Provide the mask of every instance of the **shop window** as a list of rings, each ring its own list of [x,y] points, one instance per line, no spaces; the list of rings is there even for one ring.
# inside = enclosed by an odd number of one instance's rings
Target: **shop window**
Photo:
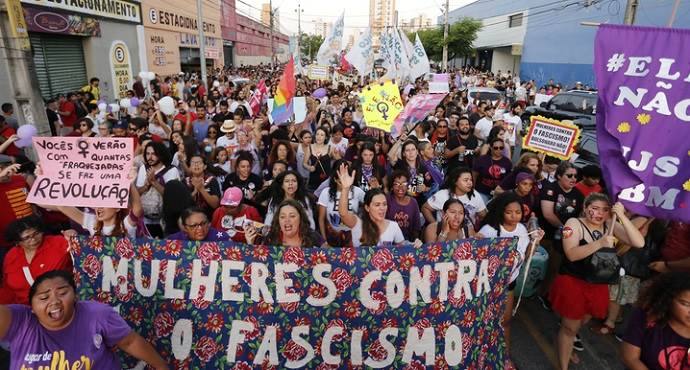
[[[509,16],[509,28],[519,27],[522,26],[523,22],[523,13],[520,13]]]

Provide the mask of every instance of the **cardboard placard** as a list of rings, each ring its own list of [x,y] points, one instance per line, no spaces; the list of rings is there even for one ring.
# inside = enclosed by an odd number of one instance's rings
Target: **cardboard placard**
[[[574,151],[580,136],[580,128],[569,121],[559,121],[539,116],[533,116],[529,119],[531,123],[528,133],[523,139],[523,148],[565,160],[569,160]]]
[[[67,137],[33,137],[33,145],[38,155],[43,173],[35,181],[26,200],[30,203],[59,206],[126,208],[128,204],[131,179],[128,178],[132,165],[134,149],[132,138]]]

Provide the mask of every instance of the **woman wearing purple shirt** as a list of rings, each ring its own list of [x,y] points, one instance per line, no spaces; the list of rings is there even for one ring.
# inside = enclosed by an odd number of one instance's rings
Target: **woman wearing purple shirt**
[[[186,209],[180,214],[181,231],[178,232],[167,237],[169,239],[175,240],[208,241],[225,241],[230,240],[230,237],[224,232],[211,227],[211,224],[204,210],[195,206]]]
[[[123,368],[113,348],[118,348],[132,356],[147,363],[157,370],[168,368],[164,361],[152,346],[138,334],[134,332],[112,307],[97,302],[77,301],[75,283],[71,274],[65,271],[53,270],[43,274],[36,279],[29,292],[29,298],[31,306],[17,305],[0,306],[0,340],[9,342],[11,355],[11,369],[16,370],[29,368],[74,369],[84,369],[113,370]]]
[[[625,334],[623,338],[622,353],[623,362],[627,369],[635,370],[639,369],[660,370],[681,370],[688,369],[690,362],[688,358],[690,354],[690,272],[670,272],[656,277],[639,298],[638,305],[633,311]]]
[[[386,218],[394,221],[398,224],[406,240],[410,241],[414,241],[420,237],[420,231],[421,227],[420,218],[420,210],[417,201],[412,197],[407,194],[409,173],[407,171],[401,170],[397,170],[392,175],[391,190],[388,196],[388,206]]]

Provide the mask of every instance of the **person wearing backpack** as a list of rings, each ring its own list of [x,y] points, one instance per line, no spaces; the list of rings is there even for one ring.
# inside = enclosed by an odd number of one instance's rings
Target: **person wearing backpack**
[[[162,211],[163,203],[162,198],[165,184],[170,181],[175,180],[180,180],[180,175],[177,169],[171,165],[171,157],[169,152],[163,143],[150,141],[146,146],[144,152],[145,165],[139,168],[136,181],[137,190],[141,196],[141,202],[144,212],[144,221],[148,230],[153,237],[163,238]]]

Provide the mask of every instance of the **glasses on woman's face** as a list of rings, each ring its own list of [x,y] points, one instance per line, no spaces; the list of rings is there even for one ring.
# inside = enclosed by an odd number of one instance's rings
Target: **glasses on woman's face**
[[[393,182],[393,187],[401,187],[405,188],[409,185],[408,184],[407,182],[399,182],[395,181],[397,182]]]
[[[446,125],[438,125],[437,128],[440,128],[438,129],[443,128],[448,128],[448,126]]]
[[[493,146],[492,149],[497,150],[502,150],[506,147],[501,145],[500,145],[498,146]]]
[[[78,126],[83,127],[88,127],[88,125],[86,124],[81,124]]]
[[[193,224],[185,224],[186,227],[193,230],[206,227],[209,223],[208,221],[204,221],[199,223]]]
[[[575,178],[576,176],[576,174],[572,173],[568,174],[563,175],[568,178]]]
[[[34,231],[33,233],[26,235],[25,235],[20,238],[20,242],[28,242],[32,240],[36,240],[42,236],[43,232],[39,231]]]

